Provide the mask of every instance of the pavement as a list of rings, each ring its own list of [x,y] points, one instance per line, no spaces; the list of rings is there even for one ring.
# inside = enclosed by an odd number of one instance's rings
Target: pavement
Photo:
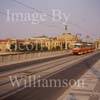
[[[84,87],[74,87],[70,89],[65,91],[63,95],[61,95],[59,99],[56,100],[100,100],[100,60],[98,60],[93,66],[93,67],[88,70],[85,74],[81,76],[80,80],[84,80]]]

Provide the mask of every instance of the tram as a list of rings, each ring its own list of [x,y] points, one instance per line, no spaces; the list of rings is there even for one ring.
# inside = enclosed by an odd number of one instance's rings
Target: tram
[[[75,43],[73,48],[72,51],[73,54],[84,54],[89,53],[95,51],[95,48],[94,43],[80,42],[76,43]]]

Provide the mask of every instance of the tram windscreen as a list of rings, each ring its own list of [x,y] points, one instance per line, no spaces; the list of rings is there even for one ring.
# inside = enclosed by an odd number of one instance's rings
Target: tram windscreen
[[[81,45],[74,45],[74,48],[81,48]]]

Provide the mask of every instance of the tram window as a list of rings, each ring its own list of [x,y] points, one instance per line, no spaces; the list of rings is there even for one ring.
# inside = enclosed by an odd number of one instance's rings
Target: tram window
[[[76,45],[73,47],[77,48],[81,48],[81,45]]]

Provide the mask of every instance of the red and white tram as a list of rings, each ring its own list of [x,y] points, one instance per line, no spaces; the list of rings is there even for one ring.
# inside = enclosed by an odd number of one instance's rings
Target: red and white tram
[[[77,43],[74,44],[74,48],[72,49],[72,53],[75,54],[83,54],[87,53],[92,52],[95,50],[95,47],[93,43],[81,42]]]

